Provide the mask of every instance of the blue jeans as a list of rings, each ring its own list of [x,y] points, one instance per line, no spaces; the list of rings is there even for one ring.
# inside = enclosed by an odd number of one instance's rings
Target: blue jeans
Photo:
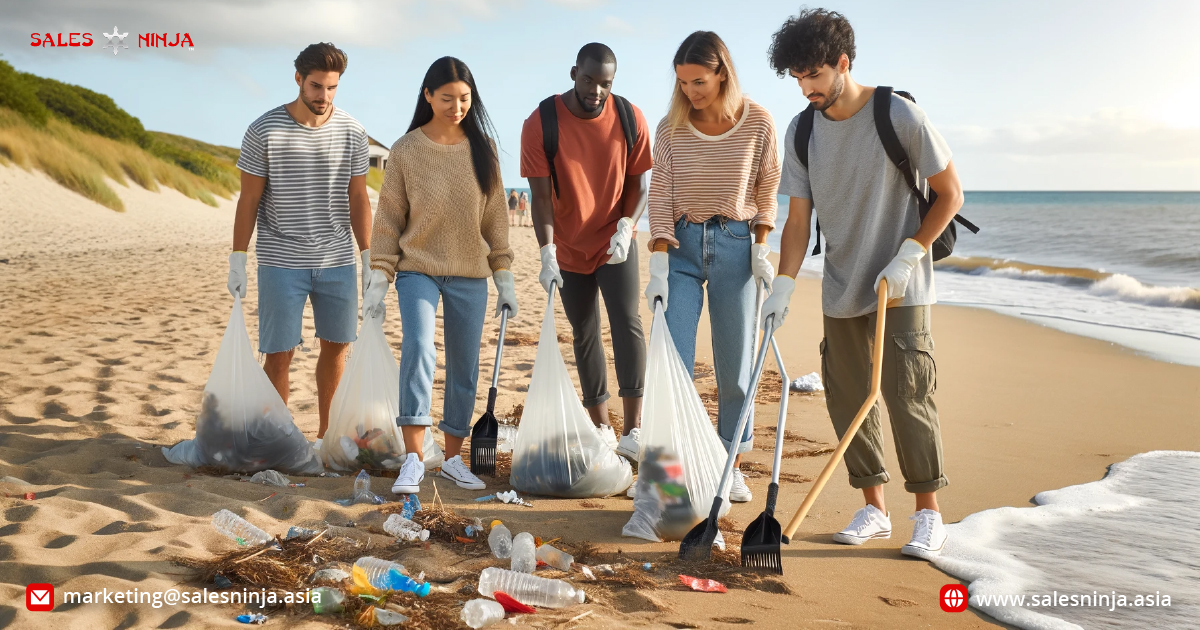
[[[316,336],[322,340],[338,343],[350,343],[356,340],[358,320],[358,276],[356,264],[329,268],[293,269],[259,265],[258,270],[259,352],[266,354],[286,352],[302,343],[302,319],[306,300],[312,302]]]
[[[396,420],[397,426],[432,426],[431,412],[434,372],[438,361],[434,342],[436,315],[439,299],[444,299],[445,392],[443,402],[443,418],[438,426],[444,433],[463,438],[468,437],[476,398],[480,344],[488,296],[486,279],[451,276],[433,277],[414,272],[398,272],[395,279],[403,335],[399,368],[399,415]]]
[[[669,251],[668,302],[665,318],[683,363],[694,377],[695,349],[697,328],[707,288],[715,374],[718,392],[718,432],[727,449],[735,439],[734,431],[749,387],[754,358],[756,294],[752,275],[750,248],[753,241],[749,223],[733,221],[717,216],[703,223],[691,223],[684,217],[675,224],[675,236],[681,245]],[[753,446],[753,410],[737,449],[739,453],[748,452]]]

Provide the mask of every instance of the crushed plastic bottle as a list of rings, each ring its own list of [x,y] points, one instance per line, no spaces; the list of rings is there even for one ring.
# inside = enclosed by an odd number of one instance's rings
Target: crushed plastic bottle
[[[405,574],[404,566],[397,563],[369,556],[360,557],[355,563],[353,570],[356,583],[364,581],[375,589],[386,591],[401,591],[414,593],[420,597],[428,596],[431,587],[429,583],[420,583]]]
[[[287,477],[275,470],[266,470],[257,472],[250,478],[249,482],[278,487],[287,487],[291,482]]]
[[[288,540],[299,538],[300,539],[306,539],[314,537],[320,532],[316,530],[295,526],[291,526],[283,539]]]
[[[403,503],[401,515],[405,518],[411,520],[417,511],[422,511],[422,506],[416,494],[408,494]]]
[[[536,560],[544,563],[559,570],[569,572],[574,561],[573,556],[548,544],[543,544],[536,549]]]
[[[482,595],[492,597],[497,590],[509,595],[526,605],[555,608],[559,608],[585,602],[586,596],[582,589],[576,589],[568,583],[562,580],[541,578],[536,576],[488,566],[482,571],[477,588]]]
[[[533,536],[527,532],[523,532],[518,534],[513,538],[510,565],[512,571],[524,573],[532,573],[536,567],[536,547]]]
[[[681,574],[678,577],[681,583],[693,590],[702,592],[723,593],[727,593],[727,587],[720,582],[710,579],[702,579]]]
[[[465,531],[467,537],[474,538],[480,533],[485,531],[481,518],[475,517],[471,525],[466,526]]]
[[[213,514],[212,521],[213,527],[220,533],[228,537],[241,545],[248,545],[252,546],[270,543],[274,540],[270,535],[227,509],[223,509]]]
[[[317,614],[327,614],[342,612],[345,598],[344,594],[339,590],[328,587],[319,587],[312,590],[310,594],[313,605],[314,612]]]
[[[371,478],[365,469],[359,472],[355,479],[354,486],[354,493],[352,499],[353,504],[369,503],[370,504],[384,504],[384,499],[371,491]]]
[[[382,526],[383,530],[389,534],[405,541],[412,541],[416,540],[425,541],[429,538],[430,532],[411,520],[408,519],[399,514],[391,514]]]
[[[237,615],[236,619],[237,621],[244,624],[255,624],[262,625],[267,621],[268,617],[261,613],[254,613],[250,614]]]
[[[482,628],[503,620],[505,615],[503,607],[497,602],[486,599],[475,599],[466,603],[463,608],[460,617],[465,624],[474,629]]]
[[[510,531],[498,519],[491,522],[491,531],[488,537],[488,542],[489,548],[494,556],[499,559],[506,559],[511,557],[513,541]]]

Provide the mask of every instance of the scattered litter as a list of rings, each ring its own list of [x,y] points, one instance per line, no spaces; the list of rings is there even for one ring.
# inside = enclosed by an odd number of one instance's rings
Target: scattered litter
[[[28,492],[24,493],[23,498],[27,500],[35,500],[36,496],[34,492]]]
[[[465,544],[473,544],[477,542],[472,538],[464,537],[460,536],[456,536],[455,539],[458,542]]]
[[[512,550],[510,558],[510,569],[515,572],[528,573],[532,573],[536,568],[536,544],[532,535],[527,532],[522,532],[513,537]]]
[[[720,582],[709,579],[702,579],[680,574],[679,579],[682,584],[696,591],[705,592],[713,592],[726,593],[727,589],[725,585]]]
[[[334,478],[341,477],[340,473],[330,471],[321,472],[318,476],[321,477],[329,477]]]
[[[272,492],[271,494],[264,498],[257,501],[261,502],[265,501],[277,495],[278,494],[277,490],[276,492]]]
[[[329,581],[340,582],[351,577],[350,573],[338,568],[327,568],[315,571],[311,578],[311,582],[324,581]]]
[[[270,469],[257,472],[249,479],[250,483],[256,483],[278,487],[286,487],[290,484],[290,480],[285,476],[277,471]]]
[[[616,570],[612,565],[608,564],[602,564],[594,567],[595,570],[601,573],[601,575],[607,576],[611,577],[616,575]]]
[[[532,503],[520,498],[517,494],[515,490],[511,490],[495,494],[495,498],[507,504],[510,503],[529,507],[533,507]]]
[[[595,611],[589,610],[568,620],[568,621],[564,623],[568,625],[580,620],[587,617]]]
[[[574,561],[573,556],[556,548],[549,544],[543,544],[537,547],[536,558],[539,562],[565,572],[569,572]]]
[[[498,496],[495,494],[490,494],[485,496],[479,497],[475,499],[475,502],[483,502],[490,501],[496,498]]]
[[[586,577],[590,580],[595,580],[596,578],[589,566],[585,565],[581,565],[581,571],[585,577]]]
[[[311,596],[313,604],[313,611],[317,614],[324,614],[337,613],[342,611],[345,597],[339,590],[327,587],[319,587],[311,591]]]
[[[501,591],[524,604],[554,608],[560,608],[587,601],[585,592],[562,580],[545,578],[525,573],[516,572],[494,567],[489,567],[484,569],[480,575],[477,588],[480,594],[495,597],[496,591]]]
[[[465,529],[466,536],[473,538],[484,531],[484,527],[481,518],[475,518],[472,525],[468,525]]]
[[[303,539],[307,539],[317,535],[320,532],[316,530],[304,528],[296,526],[291,526],[284,537],[284,540],[289,540],[297,538]]]
[[[422,506],[416,494],[410,494],[404,499],[401,515],[405,518],[411,520],[413,519],[415,513],[422,510]]]
[[[519,614],[535,614],[537,610],[532,607],[524,604],[518,601],[512,597],[501,591],[495,591],[493,594],[494,600],[502,606],[505,612]]]
[[[223,575],[217,574],[214,578],[214,585],[217,589],[221,590],[229,588],[232,586],[232,581]]]
[[[385,532],[401,540],[408,541],[413,541],[417,540],[424,541],[428,540],[430,533],[428,530],[423,528],[418,524],[400,514],[391,514],[384,523],[382,527]],[[468,542],[472,542],[468,538]]]
[[[824,387],[821,381],[820,373],[816,372],[812,372],[793,380],[790,385],[790,390],[795,392],[810,393],[824,391]]]
[[[392,611],[372,606],[368,608],[358,617],[357,622],[361,625],[370,626],[376,624],[387,626],[396,625],[408,621],[408,617],[402,614]]]
[[[653,564],[649,562],[645,562],[642,566],[643,570],[647,572],[653,571]]]
[[[501,604],[487,599],[475,599],[466,603],[463,608],[460,617],[465,624],[474,629],[482,628],[503,620],[506,612]]]
[[[512,552],[512,536],[510,531],[500,520],[494,520],[491,524],[491,531],[488,537],[488,544],[493,556],[499,559],[506,559],[510,557]]]
[[[431,586],[428,582],[420,583],[406,575],[403,565],[393,562],[369,556],[363,556],[356,561],[353,568],[353,577],[356,585],[363,587],[368,586],[380,591],[400,591],[413,593],[422,598],[428,596]]]
[[[248,545],[253,546],[272,542],[273,538],[265,532],[234,513],[226,509],[222,509],[214,514],[212,520],[213,527],[220,533],[235,541],[239,545]]]
[[[244,614],[236,617],[237,621],[244,624],[255,624],[262,625],[267,621],[268,617],[261,613],[254,613],[250,614]]]
[[[304,487],[307,485],[303,483],[290,483],[289,482],[288,487],[295,488]]]

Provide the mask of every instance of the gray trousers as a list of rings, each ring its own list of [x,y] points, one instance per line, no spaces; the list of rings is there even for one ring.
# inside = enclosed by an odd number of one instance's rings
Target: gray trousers
[[[936,372],[933,341],[930,330],[930,306],[893,307],[887,311],[881,385],[881,396],[888,409],[900,468],[905,480],[905,489],[912,494],[933,492],[949,485],[943,471],[943,457],[937,409],[932,397],[936,388]],[[854,318],[823,317],[824,337],[820,347],[827,408],[840,440],[868,395],[870,387],[871,351],[873,347],[876,313]],[[887,483],[890,477],[885,468],[879,406],[877,402],[864,421],[844,456],[852,487],[862,489]]]

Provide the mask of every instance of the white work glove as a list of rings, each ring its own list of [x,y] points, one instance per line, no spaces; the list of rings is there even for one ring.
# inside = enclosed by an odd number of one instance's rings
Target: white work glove
[[[493,273],[493,281],[498,294],[496,311],[495,316],[500,317],[503,307],[507,306],[509,309],[508,319],[515,319],[518,312],[514,277],[511,271],[505,270],[498,270]]]
[[[774,267],[768,259],[768,255],[770,252],[770,246],[765,243],[756,243],[751,245],[751,262],[752,274],[758,283],[764,283],[770,286],[774,280],[775,274]]]
[[[369,273],[363,294],[363,319],[373,319],[382,315],[385,309],[384,301],[390,284],[385,273],[380,270],[372,269]]]
[[[655,299],[661,298],[664,311],[668,308],[668,290],[669,256],[667,252],[656,252],[651,253],[649,264],[650,279],[645,290],[649,310],[654,311]]]
[[[246,269],[247,257],[246,252],[239,252],[235,251],[229,255],[229,270],[227,287],[232,296],[246,298],[247,274]]]
[[[632,219],[627,217],[623,217],[617,221],[616,231],[610,240],[610,246],[606,253],[611,256],[606,264],[619,264],[624,263],[627,259],[632,237],[634,224]]]
[[[903,299],[913,270],[919,262],[927,253],[925,247],[918,242],[910,238],[905,240],[900,247],[898,252],[891,262],[878,275],[874,285],[874,291],[878,291],[880,280],[887,278],[887,300]]]
[[[539,276],[539,280],[545,291],[549,292],[552,283],[556,283],[561,290],[563,284],[563,280],[556,257],[556,246],[553,244],[548,244],[540,248],[541,263],[542,267]]]
[[[788,308],[795,285],[794,279],[785,275],[779,275],[773,281],[771,295],[764,301],[761,312],[762,318],[760,325],[765,330],[768,315],[773,315],[773,325],[776,330],[780,328],[788,312]]]
[[[361,268],[360,272],[361,278],[361,285],[362,295],[365,297],[367,287],[370,275],[370,249],[365,249],[361,251]]]

